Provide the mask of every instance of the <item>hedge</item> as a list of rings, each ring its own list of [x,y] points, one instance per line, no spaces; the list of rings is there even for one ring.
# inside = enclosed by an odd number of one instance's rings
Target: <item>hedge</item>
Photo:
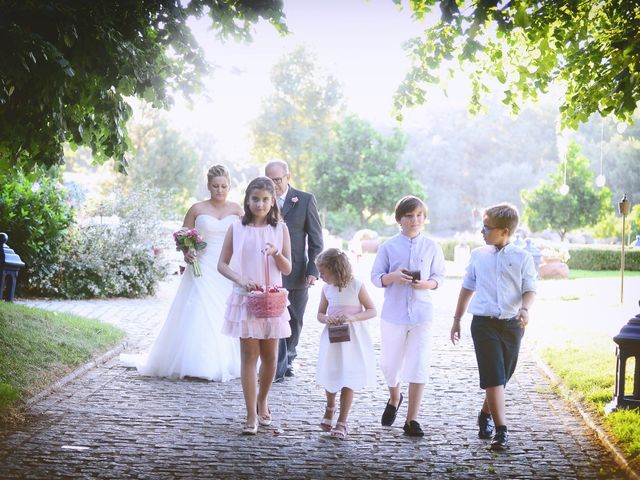
[[[621,262],[621,246],[570,246],[569,251],[570,257],[567,263],[571,269],[596,271],[601,270],[619,270]],[[625,247],[625,271],[640,271],[640,249],[631,247]]]
[[[470,250],[472,250],[485,244],[482,243],[471,241],[462,242],[458,240],[437,240],[442,249],[446,261],[455,261],[455,250],[456,246],[460,245],[464,245],[468,246]]]
[[[614,271],[620,269],[620,256],[621,246],[569,245],[569,250],[570,258],[567,263],[571,269],[598,271]],[[626,247],[625,252],[625,271],[640,271],[640,248],[635,247]],[[450,261],[454,260],[455,247],[462,243],[458,240],[439,240],[438,242],[443,250],[445,260]],[[477,242],[461,242],[468,245],[471,250],[485,244]]]

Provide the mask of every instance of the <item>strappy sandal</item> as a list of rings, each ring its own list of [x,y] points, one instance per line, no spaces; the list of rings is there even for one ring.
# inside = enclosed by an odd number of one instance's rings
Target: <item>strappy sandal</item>
[[[258,424],[249,425],[247,422],[243,427],[242,431],[242,435],[256,435],[258,430]]]
[[[333,424],[332,420],[336,410],[336,407],[331,407],[325,406],[325,412],[324,416],[319,425],[322,430],[326,432],[330,432],[332,428]],[[329,416],[326,415],[331,415]]]
[[[337,423],[336,421],[336,425],[331,431],[330,436],[337,439],[344,440],[346,439],[348,433],[347,426],[347,422],[342,422],[338,421]]]

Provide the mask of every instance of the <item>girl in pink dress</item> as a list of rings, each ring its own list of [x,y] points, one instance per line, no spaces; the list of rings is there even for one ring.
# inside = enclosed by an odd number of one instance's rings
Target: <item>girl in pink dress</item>
[[[258,318],[251,314],[247,307],[247,294],[255,288],[266,284],[265,259],[268,265],[271,285],[282,285],[282,274],[288,275],[291,270],[289,233],[285,223],[281,221],[275,195],[275,186],[270,178],[258,177],[250,182],[246,190],[244,201],[244,215],[241,221],[234,222],[227,231],[218,263],[218,271],[235,284],[227,303],[222,332],[230,336],[240,338],[241,362],[241,379],[247,414],[242,433],[246,435],[257,434],[258,424],[268,426],[272,421],[268,403],[268,394],[275,375],[278,339],[290,336],[289,315],[286,307],[280,316],[273,318]],[[256,372],[258,357],[261,362],[259,372]]]
[[[320,254],[316,260],[321,279],[327,284],[323,286],[317,317],[320,322],[327,325],[321,335],[316,379],[318,384],[325,388],[326,396],[326,405],[324,417],[320,424],[321,429],[334,438],[345,439],[347,435],[347,418],[352,404],[354,391],[375,384],[375,355],[366,320],[376,316],[376,309],[362,282],[352,277],[352,269],[346,254],[340,250],[332,248]],[[331,325],[348,324],[350,340],[331,344],[328,330]],[[335,401],[338,390],[340,393],[340,410],[338,420],[332,430],[332,421],[336,409]]]

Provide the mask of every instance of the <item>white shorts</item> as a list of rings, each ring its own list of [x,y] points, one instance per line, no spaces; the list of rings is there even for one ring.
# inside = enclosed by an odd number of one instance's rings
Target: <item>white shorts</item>
[[[418,324],[396,324],[381,320],[381,369],[389,387],[395,387],[401,382],[405,382],[422,384],[427,383],[430,372],[432,343],[431,322]]]

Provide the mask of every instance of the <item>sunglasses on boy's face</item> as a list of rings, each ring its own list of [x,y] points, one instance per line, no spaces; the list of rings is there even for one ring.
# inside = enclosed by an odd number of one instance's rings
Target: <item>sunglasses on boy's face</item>
[[[493,230],[500,228],[501,227],[492,227],[485,224],[483,224],[483,226],[481,230],[481,232],[486,233],[488,233],[492,231]]]

